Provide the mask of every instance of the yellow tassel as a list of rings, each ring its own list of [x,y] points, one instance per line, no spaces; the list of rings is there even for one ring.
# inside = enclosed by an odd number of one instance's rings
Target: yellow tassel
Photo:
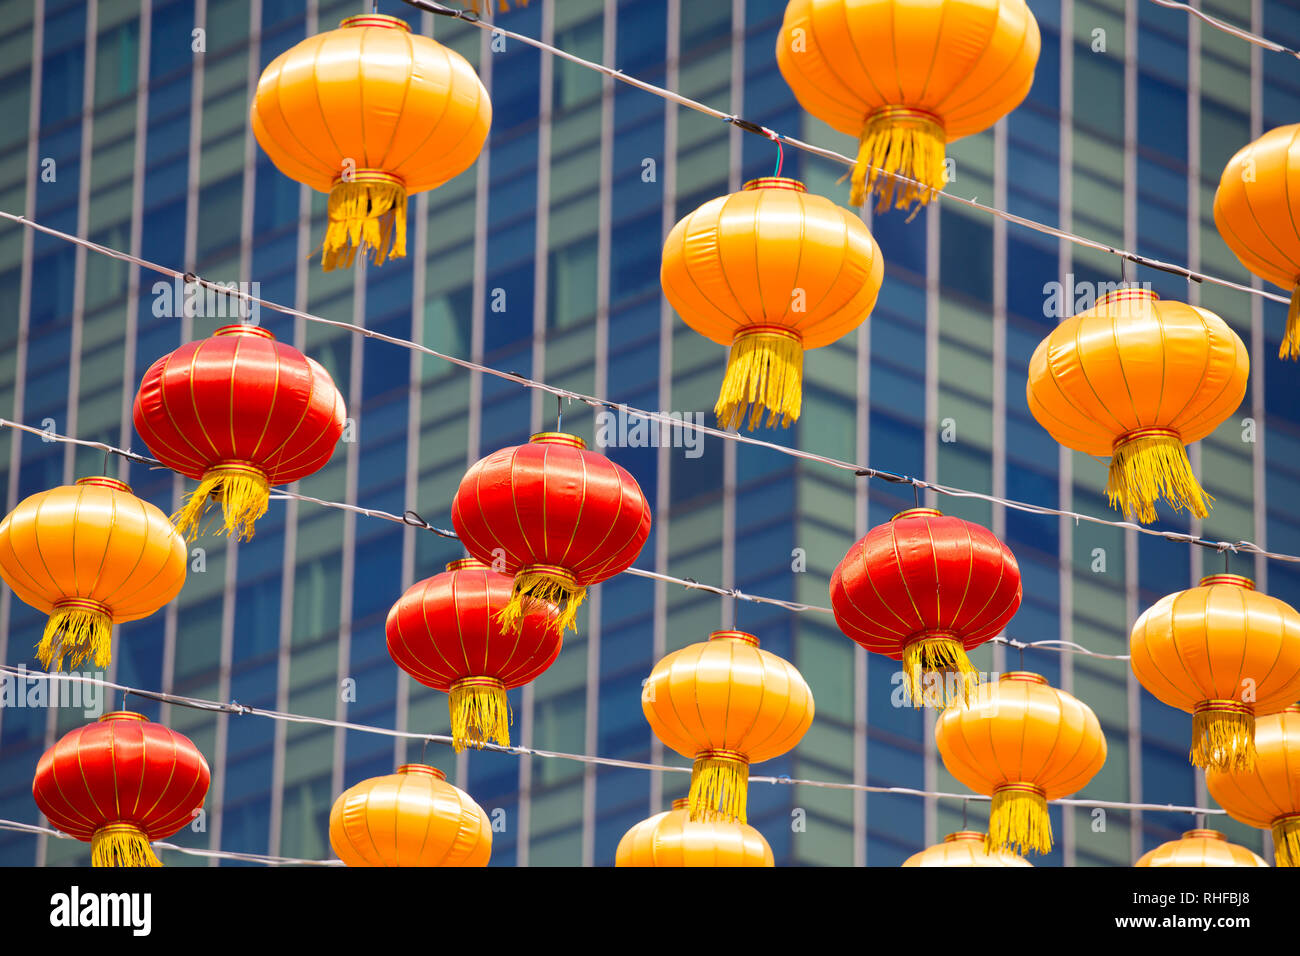
[[[799,418],[801,410],[803,348],[797,335],[790,330],[756,331],[743,330],[733,338],[726,372],[714,411],[721,427],[738,431],[748,413],[748,429],[752,430],[760,424],[764,408],[768,411],[767,427],[771,427],[779,420],[783,428]]]
[[[88,660],[93,660],[96,668],[107,668],[111,659],[111,637],[112,619],[107,610],[89,606],[85,604],[56,606],[48,618],[41,640],[37,646],[37,657],[46,670],[61,671],[66,657],[69,670],[75,670]]]
[[[1149,523],[1157,519],[1155,503],[1162,498],[1178,513],[1185,509],[1198,518],[1207,517],[1214,498],[1203,490],[1192,471],[1185,449],[1176,434],[1164,429],[1146,429],[1123,437],[1114,448],[1108,475],[1107,494],[1111,507],[1122,512],[1127,518]]]
[[[225,535],[238,535],[243,541],[254,537],[254,523],[268,511],[270,487],[266,476],[254,467],[240,465],[220,465],[207,470],[198,487],[171,519],[178,532],[192,541],[202,533],[201,522],[211,499],[219,500],[222,506]]]
[[[1289,306],[1284,337],[1279,352],[1280,359],[1300,360],[1300,284],[1293,291]]]
[[[91,863],[93,867],[161,867],[162,863],[155,854],[145,834],[137,827],[126,824],[113,824],[96,831],[92,838]]]
[[[691,783],[688,795],[689,807],[689,819],[693,822],[746,822],[747,802],[748,761],[743,754],[734,751],[708,750],[698,754],[693,764]]]
[[[914,707],[929,706],[947,706],[959,700],[968,705],[971,688],[979,687],[979,674],[971,663],[960,641],[950,637],[925,637],[913,641],[903,647],[902,663]],[[944,675],[943,686],[936,701],[931,699],[935,694],[923,694],[922,673],[935,673]],[[949,682],[946,675],[958,675],[958,682]],[[950,683],[958,683],[961,687],[951,687]]]
[[[1252,772],[1255,766],[1256,752],[1254,744],[1255,715],[1244,705],[1231,701],[1212,701],[1193,712],[1193,737],[1189,759],[1197,767],[1228,772]]]
[[[1275,863],[1276,867],[1300,867],[1300,815],[1290,815],[1275,823],[1272,828],[1274,844]]]
[[[1044,795],[1040,788],[1024,784],[1013,784],[995,789],[992,798],[988,833],[985,839],[986,852],[992,853],[1012,849],[1022,855],[1030,850],[1044,854],[1050,852],[1052,845],[1051,823]]]
[[[510,746],[509,727],[512,717],[510,712],[504,683],[498,679],[485,677],[473,677],[458,681],[450,688],[449,705],[454,750],[458,753],[471,746],[481,749],[484,743],[490,741],[506,747]]]
[[[498,615],[496,619],[505,634],[519,633],[530,602],[540,602],[555,606],[559,612],[552,622],[553,629],[561,634],[566,629],[576,630],[576,620],[578,609],[585,599],[587,588],[578,586],[570,579],[566,580],[554,574],[535,570],[522,570],[515,575],[511,599]]]
[[[341,267],[351,267],[358,251],[371,258],[375,265],[381,265],[388,259],[405,257],[407,193],[400,183],[392,181],[373,181],[362,178],[353,181],[336,183],[329,193],[328,216],[329,222],[322,247],[322,267],[325,272]]]
[[[883,212],[892,207],[906,209],[914,203],[927,205],[946,184],[944,131],[937,118],[922,112],[899,107],[891,107],[879,111],[868,118],[860,138],[860,146],[851,176],[851,205],[857,207],[864,203],[869,192],[878,194],[876,212]],[[903,182],[886,173],[898,173],[925,185]]]

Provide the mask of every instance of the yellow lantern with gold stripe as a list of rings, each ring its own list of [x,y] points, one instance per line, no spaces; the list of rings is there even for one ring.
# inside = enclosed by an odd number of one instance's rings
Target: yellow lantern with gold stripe
[[[656,663],[642,690],[642,709],[658,740],[679,754],[694,760],[689,797],[690,821],[746,820],[748,765],[780,756],[795,747],[813,721],[815,703],[810,689],[794,665],[760,648],[756,636],[739,630],[713,631],[708,641],[692,644],[669,654]]]
[[[1249,770],[1206,770],[1206,783],[1211,796],[1234,819],[1249,826],[1272,830],[1276,866],[1281,867],[1300,867],[1300,704],[1292,704],[1279,713],[1258,718],[1255,727],[1256,764]]]
[[[1267,867],[1267,863],[1260,857],[1246,848],[1229,842],[1223,834],[1209,829],[1195,829],[1185,832],[1178,840],[1169,841],[1146,853],[1135,862],[1134,866],[1143,868],[1188,867]]]
[[[878,194],[877,210],[927,203],[946,183],[945,144],[987,129],[1019,105],[1031,89],[1041,41],[1038,25],[1025,0],[789,0],[776,45],[777,66],[803,108],[839,131],[859,139],[860,145],[852,175],[851,205],[861,205],[870,191]],[[901,183],[891,173],[903,174],[918,183]]]
[[[674,800],[671,811],[657,814],[633,826],[621,839],[616,852],[615,867],[771,867],[775,864],[772,850],[759,831],[747,824],[737,821],[691,821],[686,798]]]
[[[947,835],[942,843],[927,848],[911,856],[901,865],[906,868],[917,867],[1032,867],[1031,863],[1020,855],[1004,850],[990,852],[985,846],[986,834],[975,831],[961,830]]]
[[[249,119],[258,142],[281,173],[329,196],[329,223],[322,249],[323,269],[351,266],[358,250],[378,264],[405,255],[407,197],[412,194],[436,188],[468,168],[477,159],[488,134],[492,113],[488,94],[469,63],[456,52],[427,37],[412,34],[405,20],[395,17],[369,13],[344,19],[338,28],[305,39],[275,58],[264,70],[257,87]]]
[[[135,496],[129,486],[115,478],[83,477],[73,485],[57,487],[25,498],[0,524],[0,574],[21,600],[49,616],[36,655],[47,669],[77,668],[87,661],[102,669],[111,661],[111,631],[114,624],[145,618],[176,597],[186,580],[188,548],[165,514],[151,503]]]

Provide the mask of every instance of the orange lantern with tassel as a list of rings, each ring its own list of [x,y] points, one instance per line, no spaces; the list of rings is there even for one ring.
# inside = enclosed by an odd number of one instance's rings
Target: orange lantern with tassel
[[[186,579],[187,547],[164,513],[152,504],[133,495],[128,485],[110,477],[87,477],[70,486],[61,486],[26,498],[0,524],[0,574],[21,600],[49,616],[36,654],[46,669],[61,670],[65,659],[72,670],[89,660],[102,669],[111,661],[111,632],[114,624],[145,618],[177,596]]]
[[[689,815],[691,821],[746,820],[748,765],[780,756],[795,747],[813,721],[815,706],[810,688],[792,664],[760,648],[756,636],[739,630],[714,631],[706,642],[695,643],[668,654],[655,665],[642,690],[642,709],[657,738],[670,749],[694,760],[689,797]]]
[[[1207,436],[1240,407],[1249,379],[1249,358],[1244,343],[1222,319],[1204,309],[1174,301],[1163,301],[1147,288],[1122,288],[1102,296],[1094,307],[1062,321],[1038,346],[1030,361],[1026,392],[1029,411],[1059,444],[1092,456],[1111,456],[1107,492],[1111,506],[1144,523],[1156,520],[1156,502],[1162,498],[1177,512],[1186,509],[1198,517],[1207,517],[1212,499],[1196,481],[1184,447]]]
[[[1267,863],[1260,857],[1244,847],[1228,842],[1223,834],[1210,829],[1193,829],[1182,834],[1180,839],[1167,842],[1146,853],[1135,862],[1134,867],[1267,867]]]
[[[1300,613],[1281,600],[1257,592],[1251,579],[1236,574],[1214,574],[1201,579],[1199,586],[1165,596],[1135,621],[1130,640],[1130,664],[1139,684],[1164,703],[1193,714],[1191,763],[1202,768],[1249,770],[1253,764],[1256,715],[1277,712],[1300,697]]]
[[[1046,801],[1067,796],[1081,790],[1104,765],[1107,745],[1094,711],[1068,693],[1049,686],[1043,676],[1025,672],[1003,673],[998,684],[981,685],[972,705],[947,708],[936,721],[935,740],[947,771],[972,790],[993,796],[986,845],[989,852],[1012,848],[1048,853],[1053,843]]]
[[[878,210],[929,202],[935,191],[945,188],[945,144],[987,129],[1020,104],[1031,88],[1040,49],[1040,33],[1035,19],[1024,0],[789,0],[776,46],[777,66],[803,108],[837,130],[860,140],[852,178],[851,204],[861,205],[870,191],[878,193]],[[887,173],[899,173],[920,183],[901,183]]]
[[[1024,857],[1004,850],[991,852],[985,848],[986,835],[977,831],[961,830],[947,835],[942,843],[927,848],[909,857],[901,866],[906,867],[1033,867]]]
[[[1248,271],[1292,293],[1280,352],[1280,358],[1300,359],[1300,225],[1300,190],[1296,189],[1300,172],[1300,155],[1297,151],[1300,123],[1274,128],[1238,151],[1225,166],[1215,196],[1213,210],[1215,224],[1225,243]]]
[[[616,852],[615,867],[771,867],[775,865],[772,850],[759,831],[747,824],[737,821],[691,821],[686,798],[674,800],[672,810],[657,814],[633,826],[621,839]]]
[[[1272,831],[1276,866],[1281,867],[1300,867],[1300,704],[1292,704],[1279,713],[1258,718],[1255,728],[1256,761],[1252,770],[1206,770],[1206,783],[1211,796],[1234,819],[1249,826]]]
[[[748,414],[748,429],[757,427],[766,408],[769,427],[779,421],[785,427],[800,417],[803,351],[835,342],[864,322],[875,305],[885,266],[878,246],[860,217],[819,196],[806,194],[803,184],[791,179],[772,177],[748,182],[740,192],[710,200],[675,224],[664,245],[661,272],[663,293],[688,326],[711,341],[730,346],[729,363],[714,413],[723,428],[739,429]]]
[[[518,634],[504,635],[498,617],[511,599],[513,579],[472,558],[449,562],[444,573],[413,584],[391,609],[385,622],[388,651],[399,667],[423,685],[448,693],[453,745],[457,752],[490,741],[510,747],[507,690],[530,683],[553,663],[562,648],[562,633],[554,626],[555,608],[543,602],[528,602]]]
[[[407,196],[440,186],[472,165],[483,147],[492,119],[488,94],[469,63],[457,53],[428,37],[413,35],[404,19],[369,13],[342,20],[338,28],[305,39],[275,58],[261,74],[251,110],[251,126],[259,144],[283,174],[329,196],[329,223],[321,252],[324,270],[351,266],[358,250],[378,264],[405,256]]]
[[[191,823],[202,806],[210,783],[210,771],[205,759],[189,738],[137,713],[122,711],[105,714],[99,721],[68,732],[39,759],[33,783],[33,798],[41,811],[57,829],[91,845],[92,867],[161,867],[150,843],[173,835]]]
[[[443,771],[423,764],[410,764],[399,767],[393,774],[367,779],[345,791],[334,803],[329,818],[329,840],[334,851],[345,864],[354,867],[484,867],[490,859],[493,830],[486,814],[472,798],[448,782]]]

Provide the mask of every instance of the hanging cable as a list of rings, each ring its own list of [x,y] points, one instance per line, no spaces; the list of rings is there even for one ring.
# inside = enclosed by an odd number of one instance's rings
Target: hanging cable
[[[1300,59],[1299,51],[1218,19],[1186,3],[1175,0],[1150,0],[1156,4],[1166,8],[1183,11],[1199,19],[1213,28],[1257,46],[1271,51],[1284,53]]]

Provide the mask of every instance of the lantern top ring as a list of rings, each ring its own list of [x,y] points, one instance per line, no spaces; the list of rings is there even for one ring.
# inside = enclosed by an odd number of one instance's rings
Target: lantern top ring
[[[1214,840],[1222,842],[1226,842],[1226,838],[1222,833],[1210,829],[1198,828],[1184,832],[1181,837],[1183,839],[1194,839],[1198,838]]]
[[[117,479],[105,476],[89,476],[78,479],[75,484],[79,486],[81,485],[105,487],[115,490],[131,493],[131,489],[129,485]]]
[[[258,325],[246,324],[235,324],[220,327],[213,332],[213,337],[236,335],[249,335],[274,340],[274,335],[268,330]]]
[[[117,720],[134,720],[144,722],[148,719],[141,713],[123,710],[105,713],[99,718],[99,722],[107,722]]]
[[[532,435],[529,441],[533,444],[563,444],[583,450],[587,447],[584,440],[580,436],[557,431],[541,432]]]
[[[1238,586],[1249,590],[1255,590],[1255,582],[1250,578],[1243,575],[1227,573],[1217,573],[1201,577],[1197,586],[1228,585]]]
[[[428,765],[414,763],[399,766],[394,773],[401,775],[422,775],[429,776],[441,781],[446,781],[446,776],[445,772],[439,769]]]
[[[1020,681],[1047,686],[1049,682],[1041,675],[1033,672],[1021,671],[1012,671],[1001,674],[1000,681]]]
[[[410,28],[406,21],[398,17],[379,14],[364,14],[344,18],[339,25],[340,29],[367,27],[375,27],[396,29],[410,33]]]
[[[906,518],[929,517],[943,517],[942,513],[939,509],[924,507],[913,507],[915,508],[906,509],[895,514],[890,521],[895,521]]]
[[[759,639],[751,633],[738,630],[717,630],[710,633],[709,637],[709,641],[726,639],[739,641],[755,647],[759,647]]]
[[[488,569],[490,566],[476,558],[469,557],[459,559],[449,562],[445,566],[445,571],[450,572],[467,569]]]
[[[1095,303],[1094,308],[1099,308],[1105,305],[1128,300],[1156,301],[1160,296],[1153,290],[1138,286],[1129,286],[1110,291],[1099,297]]]
[[[681,810],[689,808],[689,798],[677,798],[672,801],[672,810]]]
[[[985,839],[985,835],[977,831],[963,830],[947,834],[944,838],[944,843],[967,842],[983,842]]]
[[[756,178],[748,181],[742,186],[742,191],[750,191],[767,188],[792,190],[801,193],[806,193],[806,187],[802,182],[788,177],[770,176]]]

